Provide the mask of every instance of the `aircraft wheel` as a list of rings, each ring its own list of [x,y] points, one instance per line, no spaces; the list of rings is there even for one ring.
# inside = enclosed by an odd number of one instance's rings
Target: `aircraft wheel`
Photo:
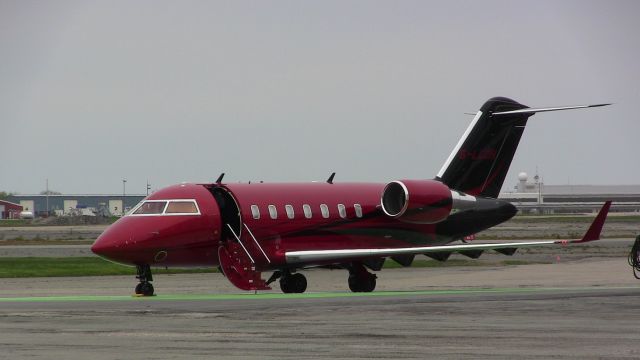
[[[283,293],[302,293],[306,290],[307,286],[307,281],[305,276],[299,273],[298,273],[287,276],[283,276],[280,280],[280,287]]]
[[[290,276],[285,276],[287,277],[282,277],[279,282],[280,284],[281,291],[284,293],[292,293],[292,286],[290,281],[289,280]]]
[[[147,282],[145,283],[139,283],[136,287],[135,292],[140,295],[147,296],[153,296],[154,294],[154,288],[152,284]]]
[[[153,279],[151,271],[150,266],[146,264],[142,265],[136,265],[137,271],[137,275],[136,277],[139,281],[135,288],[135,292],[137,295],[150,296],[154,295],[154,289],[151,283]]]
[[[302,274],[298,273],[291,275],[290,280],[294,284],[293,288],[294,286],[293,292],[296,293],[303,293],[306,291],[307,285],[307,281],[306,277]]]
[[[348,283],[349,287],[352,292],[371,292],[375,289],[376,285],[376,275],[368,273],[364,276],[355,276],[351,275],[348,279]]]

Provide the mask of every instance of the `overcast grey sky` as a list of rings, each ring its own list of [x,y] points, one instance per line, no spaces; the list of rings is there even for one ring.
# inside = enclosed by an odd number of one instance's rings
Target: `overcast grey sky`
[[[44,190],[46,177],[52,189],[67,193],[121,193],[123,177],[127,179],[127,192],[144,193],[147,179],[154,189],[182,181],[212,182],[224,170],[229,181],[298,181],[323,180],[336,170],[336,181],[387,181],[404,178],[433,178],[472,118],[463,112],[474,112],[491,96],[507,96],[532,107],[613,102],[613,107],[540,114],[531,118],[504,187],[513,187],[518,171],[535,172],[536,165],[547,184],[640,184],[640,123],[637,118],[640,101],[640,1],[225,1],[0,1],[0,190],[29,194]]]

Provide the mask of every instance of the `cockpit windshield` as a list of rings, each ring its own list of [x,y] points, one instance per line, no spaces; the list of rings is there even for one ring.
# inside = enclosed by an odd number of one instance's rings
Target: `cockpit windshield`
[[[200,211],[197,202],[193,199],[173,199],[171,200],[144,200],[136,206],[130,214],[132,216],[146,216],[153,215],[157,216],[180,215],[200,215]]]
[[[167,203],[166,201],[145,201],[132,213],[135,215],[162,214]]]

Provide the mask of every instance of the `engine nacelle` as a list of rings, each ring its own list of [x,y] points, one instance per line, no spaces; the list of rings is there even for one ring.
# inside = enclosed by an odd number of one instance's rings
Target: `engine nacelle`
[[[385,214],[405,222],[421,224],[431,224],[440,222],[444,220],[451,214],[453,205],[452,192],[446,185],[438,181],[432,180],[404,180],[400,181],[394,181],[387,184],[382,193],[381,202],[382,208]]]

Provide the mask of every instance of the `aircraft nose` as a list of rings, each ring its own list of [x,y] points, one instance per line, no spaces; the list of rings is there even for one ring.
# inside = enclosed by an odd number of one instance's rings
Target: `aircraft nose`
[[[115,244],[115,242],[103,233],[99,236],[91,247],[91,250],[94,254],[105,257],[109,257],[110,254],[113,254],[117,247]]]
[[[131,231],[128,230],[128,226],[122,222],[123,219],[120,220],[110,226],[99,236],[91,247],[91,251],[95,254],[112,261],[117,262],[128,263],[126,248],[128,247],[128,243],[131,238]]]

